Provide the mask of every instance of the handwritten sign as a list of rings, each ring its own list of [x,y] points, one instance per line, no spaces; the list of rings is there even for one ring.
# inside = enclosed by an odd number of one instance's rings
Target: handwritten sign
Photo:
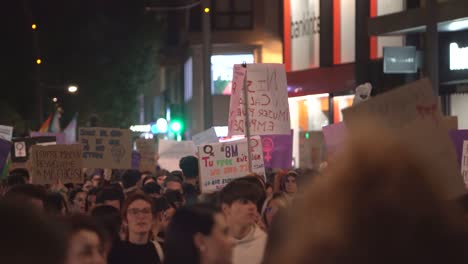
[[[228,136],[245,134],[245,122],[246,116],[248,116],[251,135],[276,135],[281,134],[288,135],[290,132],[290,119],[287,90],[287,83],[284,65],[280,64],[248,64],[246,68],[240,65],[235,65],[232,86],[232,92],[230,100],[229,125]],[[245,77],[246,81],[247,102],[244,102],[243,89]],[[245,110],[245,103],[248,107],[247,114]]]
[[[160,167],[169,171],[180,170],[179,163],[180,159],[186,156],[193,156],[197,154],[197,149],[192,141],[181,141],[163,140],[159,140],[158,148],[159,158],[158,163]]]
[[[63,183],[83,183],[82,170],[82,146],[79,144],[74,144],[72,145],[60,145],[42,146],[36,145],[32,146],[32,181],[36,184],[51,184],[55,183],[59,180]]]
[[[144,139],[140,138],[136,140],[136,144],[137,150],[140,154],[139,170],[142,172],[147,171],[154,173],[156,172],[156,166],[154,158],[155,152],[155,144],[153,140],[151,139]]]
[[[66,144],[65,135],[64,133],[43,132],[37,132],[33,131],[29,133],[32,138],[38,137],[51,136],[56,138],[56,144]]]
[[[11,141],[13,133],[13,127],[2,125],[0,125],[0,139],[6,140],[7,141]]]
[[[292,153],[293,137],[292,132],[288,135],[262,135],[261,137],[263,154],[264,158],[264,163],[266,168],[278,168],[287,169],[291,168],[292,164]]]
[[[248,150],[247,139],[242,139],[242,140],[219,143],[210,144],[198,146],[200,177],[200,185],[202,193],[209,193],[220,190],[227,184],[234,179],[245,176],[249,174],[248,155],[251,154],[252,166],[253,172],[263,176],[265,173],[261,141],[260,137],[256,136],[251,138],[251,150]]]
[[[114,128],[79,128],[79,143],[81,143],[83,147],[82,156],[83,154],[83,165],[87,168],[101,168],[124,169],[131,169],[131,141],[130,130]]]
[[[427,164],[430,164],[433,180],[441,187],[448,198],[453,198],[464,193],[463,181],[459,172],[456,155],[447,130],[442,121],[442,116],[437,104],[437,100],[433,95],[430,80],[424,79],[392,90],[353,107],[343,110],[344,119],[347,127],[351,133],[359,130],[364,119],[367,126],[378,125],[387,130],[401,140],[403,144],[408,145],[407,150],[418,156]]]
[[[466,187],[468,187],[468,140],[465,140],[463,143],[463,151],[461,167],[461,171],[464,181]]]
[[[327,158],[331,158],[336,155],[336,154],[340,149],[344,148],[345,141],[348,133],[345,125],[342,121],[338,123],[326,126],[325,125],[322,129],[324,136],[326,146],[327,154]]]
[[[214,126],[212,128],[192,136],[192,140],[196,146],[204,144],[212,143],[216,143],[219,142]]]

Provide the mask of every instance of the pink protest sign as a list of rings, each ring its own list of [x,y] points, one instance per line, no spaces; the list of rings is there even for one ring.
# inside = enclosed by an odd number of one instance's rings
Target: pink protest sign
[[[347,129],[343,121],[338,123],[334,124],[323,127],[323,132],[328,156],[330,156],[334,155],[338,151],[340,147],[343,147],[347,134]]]
[[[293,139],[292,134],[286,135],[265,135],[261,136],[262,146],[264,159],[264,163],[266,168],[280,168],[287,169],[291,168],[292,164],[292,149]]]

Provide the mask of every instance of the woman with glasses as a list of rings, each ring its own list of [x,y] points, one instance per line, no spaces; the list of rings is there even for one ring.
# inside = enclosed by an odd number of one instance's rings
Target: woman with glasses
[[[127,239],[116,244],[112,249],[107,260],[109,264],[124,264],[128,263],[151,264],[160,263],[162,262],[157,251],[161,251],[159,245],[150,241],[151,231],[153,224],[152,202],[151,198],[143,194],[138,193],[129,197],[122,208],[122,219],[127,231],[126,237]]]

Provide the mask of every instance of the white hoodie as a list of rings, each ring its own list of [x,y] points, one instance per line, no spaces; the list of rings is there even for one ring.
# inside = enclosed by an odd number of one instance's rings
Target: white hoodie
[[[262,262],[265,248],[267,240],[267,234],[262,230],[258,226],[254,225],[250,232],[243,238],[239,240],[234,238],[235,244],[233,250],[233,259],[232,264],[259,264]]]

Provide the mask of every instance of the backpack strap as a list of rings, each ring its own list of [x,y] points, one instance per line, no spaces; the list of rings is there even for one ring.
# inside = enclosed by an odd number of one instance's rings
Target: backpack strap
[[[164,259],[164,255],[163,250],[161,246],[158,242],[153,240],[152,242],[155,248],[161,264],[162,262],[163,264]]]

